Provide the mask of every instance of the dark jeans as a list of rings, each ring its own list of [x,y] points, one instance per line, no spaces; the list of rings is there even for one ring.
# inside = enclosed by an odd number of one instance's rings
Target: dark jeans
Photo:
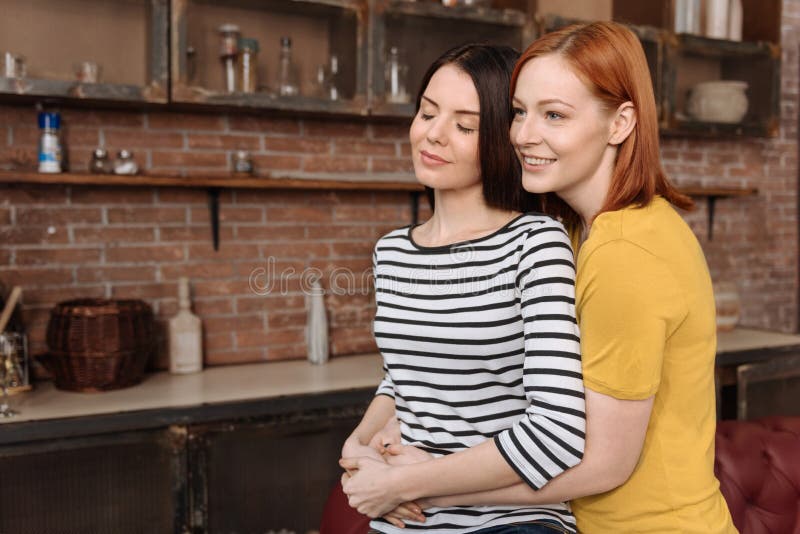
[[[473,534],[555,534],[567,532],[560,524],[548,521],[539,521],[532,523],[509,525],[504,525],[492,527],[473,532]]]

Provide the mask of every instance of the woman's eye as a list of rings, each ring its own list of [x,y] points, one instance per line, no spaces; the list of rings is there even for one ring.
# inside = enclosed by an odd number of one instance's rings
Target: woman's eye
[[[431,114],[427,114],[423,112],[420,112],[420,116],[422,119],[423,120],[427,121],[432,119],[433,117],[433,115]]]
[[[467,128],[459,124],[457,124],[457,128],[460,132],[465,133],[472,133],[476,130],[475,129]]]
[[[564,116],[559,113],[551,111],[547,111],[549,112],[545,112],[545,118],[549,120],[555,120],[563,118],[563,117]]]
[[[512,111],[514,118],[520,117],[520,118],[524,117],[526,113],[523,109],[518,107],[514,107],[513,109],[512,107]]]

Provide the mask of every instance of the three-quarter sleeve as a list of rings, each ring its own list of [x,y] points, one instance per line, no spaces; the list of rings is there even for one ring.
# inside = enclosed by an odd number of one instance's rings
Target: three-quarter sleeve
[[[562,225],[555,221],[550,221],[530,231],[522,246],[516,279],[524,328],[524,342],[525,352],[523,376],[524,391],[529,404],[524,416],[511,427],[495,436],[495,442],[502,455],[525,482],[535,489],[539,489],[551,479],[578,463],[583,455],[585,440],[585,405],[580,352],[580,339],[575,310],[575,263],[569,239]]]

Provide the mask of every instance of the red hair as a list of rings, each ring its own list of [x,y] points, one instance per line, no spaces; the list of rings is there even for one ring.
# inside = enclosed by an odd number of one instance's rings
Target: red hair
[[[619,147],[609,190],[599,213],[618,210],[632,205],[643,206],[649,204],[654,195],[660,195],[679,208],[691,209],[694,204],[690,198],[682,194],[668,181],[660,162],[657,110],[648,65],[641,45],[636,35],[624,26],[613,22],[595,22],[588,24],[575,24],[547,34],[534,41],[519,58],[512,74],[510,89],[512,97],[520,71],[527,61],[544,55],[557,54],[568,62],[576,74],[604,104],[608,110],[615,110],[625,102],[631,102],[636,112],[636,124],[627,138]],[[560,199],[551,193],[545,200],[545,212],[562,218],[568,227],[579,223],[578,215]]]

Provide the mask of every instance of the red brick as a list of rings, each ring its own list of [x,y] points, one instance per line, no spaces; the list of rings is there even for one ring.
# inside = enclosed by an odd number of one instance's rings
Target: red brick
[[[71,192],[71,204],[152,204],[154,200],[154,189],[143,187],[105,186],[74,186]]]
[[[97,248],[65,248],[61,249],[16,249],[15,263],[19,265],[63,265],[93,263],[99,263],[101,259],[101,250]]]
[[[305,136],[318,137],[353,137],[362,138],[366,137],[367,127],[366,123],[346,123],[339,121],[317,121],[310,120],[304,121],[303,128]]]
[[[300,132],[300,126],[298,121],[293,119],[279,119],[241,115],[233,115],[228,118],[230,131],[239,131],[256,132],[264,134],[279,134],[298,135]]]
[[[186,226],[182,225],[175,227],[165,227],[163,226],[159,228],[159,242],[207,242],[211,243],[212,237],[210,225]],[[219,236],[220,242],[228,243],[234,239],[233,229],[229,227],[221,227],[219,230]]]
[[[155,267],[142,266],[130,267],[80,267],[76,270],[77,282],[82,283],[90,282],[145,281],[154,282],[156,278],[156,271]]]
[[[208,195],[205,190],[197,188],[177,188],[160,188],[157,190],[158,200],[159,203],[179,203],[183,204],[190,203],[192,204],[207,203],[208,199]]]
[[[177,283],[151,283],[147,284],[139,283],[130,284],[120,283],[112,286],[112,298],[144,299],[148,300],[166,297],[177,293]]]
[[[377,240],[382,234],[376,231],[375,227],[368,225],[328,225],[326,226],[309,226],[307,230],[308,232],[308,239],[368,239]]]
[[[181,261],[184,259],[184,252],[182,246],[174,246],[153,245],[145,247],[136,247],[122,246],[115,248],[110,248],[106,250],[106,261],[109,263],[139,263],[156,262],[154,263]]]
[[[297,222],[301,224],[331,222],[332,218],[332,210],[328,207],[311,207],[298,206],[294,207],[271,207],[267,208],[267,221],[274,222]]]
[[[206,331],[210,333],[217,334],[225,332],[249,332],[253,331],[262,332],[264,327],[264,318],[260,315],[243,315],[239,314],[231,317],[217,317],[212,320],[206,320],[204,326]]]
[[[371,170],[376,173],[405,173],[413,175],[414,171],[413,163],[410,157],[405,157],[403,158],[373,158],[371,164],[372,162]]]
[[[11,224],[11,210],[7,208],[0,208],[0,225],[7,225]]]
[[[51,225],[85,223],[97,223],[101,222],[101,210],[98,208],[70,208],[64,207],[57,209],[35,208],[21,207],[17,209],[16,218],[17,224],[22,225]]]
[[[307,313],[300,311],[302,312],[280,313],[271,313],[268,320],[269,328],[272,329],[276,329],[297,327],[301,327],[305,326],[307,319]]]
[[[65,204],[68,199],[68,192],[66,186],[54,185],[39,185],[29,184],[21,185],[2,184],[0,187],[0,203],[19,206],[23,204]]]
[[[6,286],[21,285],[26,293],[22,300],[25,305],[29,304],[27,293],[28,288],[34,288],[43,286],[62,285],[72,284],[73,280],[72,270],[69,268],[39,268],[27,266],[21,269],[15,268],[8,268],[0,269],[0,278]]]
[[[193,261],[204,260],[227,260],[260,259],[260,252],[258,246],[254,244],[240,244],[233,242],[220,241],[219,250],[215,251],[209,237],[208,243],[189,244],[189,259]]]
[[[371,256],[374,248],[374,243],[361,241],[359,242],[347,242],[333,243],[333,256],[338,257],[346,257],[357,256],[362,257],[367,256]]]
[[[402,222],[398,208],[391,206],[383,206],[376,208],[361,206],[348,206],[337,206],[334,211],[334,220],[338,222],[397,222],[398,224]]]
[[[229,332],[218,334],[210,334],[204,332],[204,347],[205,351],[210,352],[216,351],[229,350],[233,348],[233,335]]]
[[[190,152],[176,151],[153,151],[152,156],[152,164],[154,167],[163,166],[205,167],[228,167],[228,155],[224,153]]]
[[[35,283],[30,283],[24,293],[24,301],[26,306],[33,305],[39,305],[51,307],[59,302],[80,298],[106,298],[105,287],[101,285],[93,286],[68,287],[37,289]]]
[[[248,294],[249,290],[246,280],[233,280],[229,281],[215,280],[210,281],[196,281],[193,283],[194,295],[196,298],[207,297],[216,297]]]
[[[142,127],[144,123],[144,115],[138,112],[101,110],[85,110],[74,108],[70,108],[62,110],[62,123],[71,125],[111,127]]]
[[[263,175],[269,174],[275,171],[282,171],[299,170],[301,166],[301,158],[297,156],[277,155],[253,155],[252,159],[256,172]]]
[[[206,115],[198,114],[159,112],[148,114],[148,127],[152,129],[195,130],[222,130],[225,126],[225,117],[217,114],[210,114]]]
[[[200,279],[231,278],[234,274],[234,269],[232,264],[228,263],[189,263],[191,264],[165,265],[161,267],[162,278],[168,280],[176,280],[183,275],[193,280]]]
[[[177,207],[173,208],[158,208],[128,207],[126,208],[108,208],[107,213],[108,222],[112,224],[127,223],[136,224],[159,223],[186,223],[186,209]]]
[[[332,354],[339,356],[343,355],[377,353],[378,349],[373,339],[369,337],[354,338],[340,337],[332,337],[331,342],[331,350]]]
[[[133,130],[111,129],[106,129],[104,132],[105,146],[109,148],[110,156],[113,159],[116,155],[117,151],[121,149],[140,149],[153,148],[157,149],[170,148],[182,148],[184,145],[184,135],[180,133],[172,133],[153,131]],[[143,159],[139,158],[140,164],[143,163]]]
[[[347,140],[339,140],[337,139],[334,144],[334,149],[336,154],[345,154],[373,156],[396,156],[396,147],[395,143],[387,142],[375,142]]]
[[[10,227],[0,228],[0,243],[12,245],[17,244],[64,244],[69,242],[69,236],[66,228],[54,228],[53,234],[50,227],[42,226],[23,226],[18,225]]]
[[[302,241],[291,243],[272,243],[261,246],[263,256],[267,258],[276,258],[277,261],[284,261],[288,259],[301,258],[307,258],[330,257],[330,248],[328,244],[315,242]]]
[[[307,352],[305,344],[293,344],[295,345],[270,346],[267,351],[267,359],[270,361],[293,360],[305,359]]]
[[[376,139],[393,138],[403,140],[408,140],[410,124],[410,119],[407,124],[371,124],[371,131],[372,137]]]
[[[266,137],[264,140],[264,146],[266,150],[280,152],[292,152],[322,154],[330,154],[331,148],[331,144],[330,140],[311,139],[301,138],[298,139],[294,138]]]
[[[305,300],[303,295],[279,295],[260,296],[245,296],[236,298],[236,309],[238,313],[263,312],[271,312],[275,310],[279,310],[284,312],[288,310],[303,310],[305,307]]]
[[[302,240],[305,236],[305,228],[298,226],[279,226],[281,227],[259,225],[247,226],[241,224],[236,226],[235,234],[237,240],[252,241],[252,240],[263,241],[267,241],[285,239],[293,239]]]
[[[190,134],[188,137],[188,146],[192,149],[218,149],[241,150],[259,150],[261,145],[259,136],[233,135],[223,135],[219,134],[209,135],[194,135]]]
[[[254,189],[241,189],[236,191],[235,196],[235,203],[238,205],[253,204],[261,206],[266,205],[275,205],[282,206],[298,204],[308,204],[307,200],[309,191],[301,190]]]
[[[227,298],[212,298],[214,299],[203,298],[197,299],[196,297],[193,301],[193,308],[194,312],[204,318],[209,317],[213,317],[219,315],[227,315],[233,313],[233,299]]]
[[[86,228],[77,228],[73,229],[74,238],[76,243],[103,243],[109,245],[115,245],[119,243],[130,244],[140,242],[152,242],[155,238],[155,228],[135,228],[131,227],[121,228],[99,227],[88,227]]]
[[[23,171],[32,171],[36,169],[38,164],[38,155],[36,147],[21,147],[16,146],[12,147],[0,147],[0,166],[6,166],[13,169]]]
[[[335,157],[309,156],[304,159],[303,166],[303,170],[307,172],[332,173],[362,173],[367,171],[367,157],[347,157],[339,156]]]
[[[11,257],[10,251],[6,250],[0,249],[0,266],[10,265]]]
[[[208,351],[205,355],[205,364],[211,366],[261,362],[266,360],[264,349],[257,349],[244,350],[238,349],[234,351]]]
[[[410,143],[401,143],[400,146],[400,155],[404,157],[406,157],[410,159],[411,155],[411,147]]]
[[[222,221],[256,223],[262,222],[264,218],[264,212],[263,208],[246,208],[230,205],[221,205],[219,212],[219,220]],[[193,223],[210,222],[210,216],[208,208],[204,208],[193,208],[191,211],[191,219]]]

